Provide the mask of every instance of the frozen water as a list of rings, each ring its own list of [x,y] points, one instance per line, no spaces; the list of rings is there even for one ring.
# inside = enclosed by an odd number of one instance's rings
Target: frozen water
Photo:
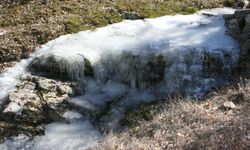
[[[16,85],[19,81],[19,76],[25,73],[25,69],[30,61],[30,59],[26,59],[28,60],[23,60],[15,65],[15,66],[6,71],[5,73],[1,74],[0,75],[0,104],[1,104],[3,99],[7,96],[10,91],[13,90]]]
[[[64,150],[83,150],[93,146],[97,144],[97,142],[100,138],[100,134],[92,125],[89,121],[78,121],[70,124],[66,124],[56,123],[51,124],[46,127],[45,134],[44,136],[39,136],[34,139],[34,144],[33,149],[36,150],[53,150],[57,149]]]
[[[222,53],[221,49],[230,51],[232,56],[231,61],[234,65],[237,60],[238,52],[238,43],[225,34],[226,29],[224,25],[223,14],[233,13],[235,10],[228,8],[218,8],[210,10],[204,10],[192,15],[186,15],[166,16],[158,18],[133,21],[126,20],[120,23],[97,29],[94,31],[85,31],[75,34],[62,36],[44,45],[28,60],[24,60],[6,72],[0,75],[0,99],[6,98],[7,93],[13,89],[18,82],[19,75],[23,74],[26,67],[34,57],[48,57],[53,55],[62,70],[67,70],[68,75],[78,79],[84,77],[84,70],[83,59],[87,58],[91,63],[94,68],[96,78],[107,80],[111,74],[112,80],[129,83],[131,87],[139,86],[144,88],[148,83],[144,83],[144,74],[140,72],[145,68],[147,63],[144,57],[152,53],[157,56],[162,53],[164,60],[170,58],[165,56],[174,55],[179,58],[184,57],[194,58],[193,54],[186,54],[193,48],[204,51],[210,51],[212,56],[215,53]],[[193,64],[191,68],[199,68],[195,72],[199,72],[202,64]],[[180,60],[173,65],[169,70],[178,71],[173,69],[176,65],[180,66]],[[130,61],[133,64],[137,63],[137,70],[133,69],[135,67],[129,64]],[[131,54],[129,59],[124,59],[124,54]],[[196,59],[201,62],[202,55]],[[140,59],[133,59],[136,55]],[[166,72],[165,77],[170,76]],[[139,85],[135,82],[140,82]],[[173,91],[177,89],[173,88]]]
[[[67,119],[68,121],[81,118],[83,117],[81,114],[75,111],[70,110],[72,111],[66,111],[63,115],[63,117]]]
[[[38,136],[33,139],[33,140],[29,137],[24,135],[20,135],[11,139],[7,140],[4,144],[0,144],[0,149],[3,150],[21,150],[19,149],[26,150],[54,150],[58,149],[63,150],[82,150],[87,149],[96,145],[98,141],[101,137],[99,132],[95,129],[89,121],[76,121],[69,124],[57,123],[53,123],[46,126],[45,135],[43,136]]]
[[[222,9],[204,10],[196,14],[186,15],[166,16],[154,19],[149,19],[134,21],[130,21],[128,20],[92,31],[84,31],[76,34],[63,36],[55,40],[38,53],[36,57],[48,57],[52,55],[57,59],[59,66],[61,66],[61,70],[66,70],[74,79],[76,75],[82,75],[84,70],[83,65],[79,65],[83,56],[88,59],[94,67],[96,75],[102,76],[106,70],[103,70],[102,66],[95,66],[95,64],[105,63],[105,57],[115,57],[114,63],[117,63],[117,56],[126,53],[136,56],[136,55],[159,54],[166,54],[171,51],[178,51],[183,48],[187,51],[193,48],[201,48],[205,50],[217,51],[221,52],[221,49],[226,49],[237,53],[237,50],[232,50],[238,47],[238,44],[230,37],[225,34],[226,29],[224,25],[224,20],[222,16],[223,13],[233,13],[234,10],[227,8]],[[209,16],[203,14],[212,14],[215,16]]]
[[[224,83],[231,70],[237,65],[239,44],[226,34],[225,35],[226,28],[224,24],[223,14],[232,14],[235,10],[228,8],[217,8],[219,9],[204,10],[192,15],[186,15],[166,16],[153,19],[149,19],[133,21],[128,20],[91,31],[85,31],[74,34],[62,36],[44,45],[39,49],[28,59],[24,60],[0,75],[0,104],[3,100],[19,81],[19,76],[26,73],[26,68],[34,58],[42,58],[45,60],[40,63],[49,63],[46,58],[53,56],[59,67],[62,72],[66,71],[68,76],[84,83],[82,91],[86,94],[71,99],[69,103],[79,106],[84,109],[93,110],[99,109],[105,107],[110,102],[115,102],[115,107],[111,111],[112,117],[111,124],[118,122],[126,107],[132,107],[142,103],[150,102],[170,94],[178,93],[187,95],[200,96],[208,89]],[[0,149],[35,149],[39,150],[54,149],[84,149],[90,147],[96,143],[101,134],[87,121],[83,121],[84,116],[74,111],[68,111],[63,115],[71,123],[53,123],[47,126],[45,132],[45,136],[37,136],[33,140],[23,135],[18,136],[8,140],[4,144],[0,145]],[[89,60],[94,71],[94,77],[84,77],[84,58]],[[13,109],[17,111],[21,109],[13,105]]]

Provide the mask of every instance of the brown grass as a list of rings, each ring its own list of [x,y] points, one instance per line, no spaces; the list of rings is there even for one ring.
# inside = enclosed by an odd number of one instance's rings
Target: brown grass
[[[185,99],[176,99],[169,103],[166,102],[156,105],[152,111],[158,110],[158,113],[153,113],[152,120],[148,121],[141,120],[137,120],[138,125],[127,129],[120,133],[111,133],[106,136],[97,149],[118,150],[141,150],[180,149],[210,149],[219,150],[223,149],[236,150],[250,149],[250,82],[249,80],[245,86],[240,85],[236,88],[232,88],[212,93],[203,101],[199,102]],[[242,102],[236,104],[237,107],[233,109],[220,109],[224,102],[234,100],[233,97],[244,94],[244,98]]]

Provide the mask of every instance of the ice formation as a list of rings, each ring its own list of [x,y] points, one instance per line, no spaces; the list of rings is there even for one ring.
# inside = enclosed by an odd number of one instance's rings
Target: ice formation
[[[28,136],[24,135],[20,135],[11,139],[7,140],[5,143],[0,145],[0,149],[3,150],[17,150],[21,149],[26,150],[54,150],[58,149],[63,150],[80,150],[87,149],[90,147],[92,147],[98,143],[96,143],[100,138],[100,133],[96,130],[94,128],[90,122],[88,121],[76,121],[69,124],[57,123],[53,123],[46,126],[45,136],[38,136],[31,140]]]
[[[113,117],[119,117],[125,108],[134,106],[141,103],[152,101],[170,94],[181,94],[198,97],[211,88],[228,82],[229,76],[233,68],[237,65],[239,44],[226,34],[226,29],[222,15],[235,12],[229,8],[218,8],[210,10],[204,10],[192,15],[186,15],[166,16],[153,19],[149,19],[133,21],[128,20],[91,31],[85,31],[75,34],[62,36],[44,45],[33,54],[30,58],[19,63],[14,67],[0,75],[0,104],[19,81],[19,76],[26,73],[25,68],[34,60],[38,58],[42,58],[41,63],[50,63],[47,58],[53,58],[53,62],[57,64],[61,73],[65,71],[71,79],[80,81],[84,83],[83,89],[86,94],[71,99],[70,103],[89,110],[94,111],[104,107],[108,102],[117,100],[117,105],[113,109]],[[75,112],[68,112],[64,115],[68,120],[75,119],[69,124],[56,124],[48,125],[44,136],[38,137],[30,141],[22,136],[16,139],[8,140],[0,146],[3,149],[11,145],[16,145],[20,148],[25,148],[25,146],[30,146],[34,149],[54,149],[63,149],[63,147],[70,149],[83,149],[92,141],[83,141],[93,134],[100,135],[90,124],[83,121],[75,122],[84,118]],[[87,77],[83,74],[85,70],[84,65],[84,59],[88,59],[94,71],[93,76]],[[22,140],[29,145],[18,144]],[[95,139],[91,142],[95,143]],[[63,141],[63,145],[59,144]]]

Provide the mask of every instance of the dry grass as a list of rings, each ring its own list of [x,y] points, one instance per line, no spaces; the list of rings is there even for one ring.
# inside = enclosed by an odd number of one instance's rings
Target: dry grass
[[[226,149],[233,150],[235,149],[242,150],[250,148],[250,81],[247,81],[247,84],[243,86],[241,85],[236,88],[232,88],[216,92],[210,93],[204,101],[198,102],[187,100],[178,99],[168,103],[163,103],[155,105],[153,112],[158,111],[158,113],[153,113],[152,120],[148,121],[141,120],[137,120],[137,126],[132,126],[120,133],[111,133],[107,135],[101,143],[101,146],[96,149],[119,150],[139,150],[184,149],[212,149],[217,150]],[[232,109],[224,109],[221,107],[225,101],[234,101],[236,108]]]

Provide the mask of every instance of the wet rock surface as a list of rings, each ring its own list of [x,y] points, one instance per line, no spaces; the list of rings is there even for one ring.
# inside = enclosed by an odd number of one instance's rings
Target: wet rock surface
[[[250,66],[250,23],[250,11],[249,9],[247,10],[240,10],[236,11],[233,15],[226,15],[224,16],[226,23],[227,28],[228,26],[228,34],[230,35],[239,41],[240,43],[241,48],[240,57],[239,67],[238,68],[240,72],[249,76],[250,70],[249,72]]]

